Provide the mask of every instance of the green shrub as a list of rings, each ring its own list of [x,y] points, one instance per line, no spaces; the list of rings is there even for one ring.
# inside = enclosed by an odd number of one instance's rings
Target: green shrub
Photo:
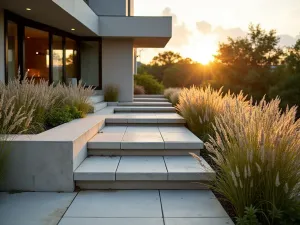
[[[104,89],[104,101],[109,102],[117,102],[118,100],[119,92],[119,88],[115,85],[107,85]]]
[[[138,85],[134,84],[134,94],[136,95],[140,95],[145,94],[145,90],[143,86]]]
[[[239,218],[237,218],[237,225],[258,225],[260,224],[257,218],[258,210],[254,207],[251,205],[250,207],[246,207],[245,209],[244,216]]]
[[[64,123],[66,123],[78,118],[81,118],[82,113],[74,106],[65,106],[63,107],[55,108],[51,109],[47,115],[46,124],[50,127],[55,127]]]
[[[161,82],[160,84],[152,75],[142,74],[144,75],[134,75],[134,80],[136,84],[144,87],[146,94],[160,94],[163,92],[164,88],[164,87]]]

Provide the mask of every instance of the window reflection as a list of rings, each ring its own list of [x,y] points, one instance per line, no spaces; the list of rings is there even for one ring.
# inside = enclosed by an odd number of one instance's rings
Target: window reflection
[[[49,80],[49,33],[47,32],[36,29],[29,27],[25,27],[25,62],[24,67],[26,72],[29,79],[33,78],[37,82],[42,79]]]
[[[18,76],[18,37],[17,24],[11,21],[8,21],[7,26],[7,61],[8,65],[7,66],[8,76],[8,80],[10,80]]]

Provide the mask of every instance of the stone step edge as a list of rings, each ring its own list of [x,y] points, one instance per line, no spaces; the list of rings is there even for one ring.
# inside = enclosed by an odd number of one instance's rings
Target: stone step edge
[[[197,182],[193,181],[165,181],[81,181],[77,180],[75,183],[76,187],[82,190],[138,190],[136,189],[143,190],[206,190],[210,189],[210,182],[202,181]]]
[[[187,156],[191,153],[195,154],[199,156],[200,156],[200,154],[201,150],[187,149],[174,149],[176,150],[170,149],[163,149],[159,150],[159,149],[152,150],[142,149],[143,150],[137,149],[125,149],[127,150],[121,149],[96,149],[98,148],[92,149],[88,148],[87,150],[88,152],[88,156]]]

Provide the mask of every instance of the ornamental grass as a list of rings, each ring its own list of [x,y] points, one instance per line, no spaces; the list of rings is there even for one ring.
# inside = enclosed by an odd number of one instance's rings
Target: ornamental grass
[[[217,178],[213,186],[214,189],[225,197],[234,207],[239,220],[237,221],[244,221],[245,217],[245,209],[251,207],[257,209],[257,216],[262,224],[300,224],[300,204],[298,199],[300,192],[300,119],[296,120],[296,107],[288,108],[283,112],[280,108],[280,100],[277,98],[269,102],[264,99],[256,104],[246,104],[241,101],[225,101],[225,106],[221,113],[215,114],[215,121],[213,124],[214,133],[210,136],[209,140],[205,145],[215,163],[218,169]]]

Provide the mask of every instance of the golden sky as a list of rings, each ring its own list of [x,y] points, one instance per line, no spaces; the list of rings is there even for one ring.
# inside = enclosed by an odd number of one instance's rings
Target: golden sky
[[[226,41],[228,36],[236,37],[245,35],[247,31],[248,26],[251,22],[256,24],[260,23],[264,29],[276,29],[281,39],[280,45],[285,46],[294,44],[297,38],[300,38],[300,0],[135,0],[135,16],[173,16],[173,36],[165,49],[144,49],[141,52],[141,61],[147,63],[159,52],[166,50],[171,50],[180,53],[182,56],[191,58],[202,63],[207,63],[213,59],[213,54],[215,54],[218,47],[218,43]]]

